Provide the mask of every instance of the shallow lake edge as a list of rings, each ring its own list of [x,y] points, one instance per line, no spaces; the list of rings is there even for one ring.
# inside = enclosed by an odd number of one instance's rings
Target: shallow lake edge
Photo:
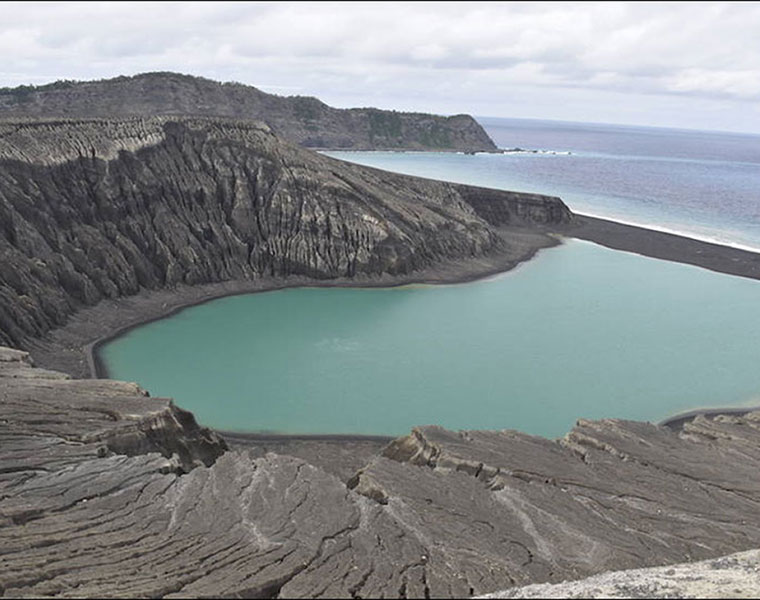
[[[155,291],[146,291],[136,296],[104,301],[75,315],[66,326],[31,344],[29,349],[38,365],[63,371],[81,378],[108,378],[107,368],[100,355],[100,348],[136,328],[151,322],[169,317],[182,310],[229,296],[275,291],[298,287],[341,288],[389,288],[410,285],[447,285],[473,282],[507,272],[533,258],[541,249],[557,246],[566,238],[591,242],[616,250],[631,252],[648,257],[696,266],[726,274],[760,280],[760,254],[677,235],[614,222],[583,215],[576,215],[575,223],[552,232],[531,232],[544,239],[519,259],[497,255],[442,266],[409,275],[318,280],[304,277],[270,278],[251,281],[235,281]],[[660,424],[679,429],[685,422],[701,414],[743,414],[753,410],[745,407],[707,408],[701,407],[666,418]],[[328,439],[340,443],[342,436],[323,434],[315,436],[260,432],[234,432],[238,435],[266,437],[273,436],[279,439]],[[360,436],[349,436],[352,440],[368,436]]]

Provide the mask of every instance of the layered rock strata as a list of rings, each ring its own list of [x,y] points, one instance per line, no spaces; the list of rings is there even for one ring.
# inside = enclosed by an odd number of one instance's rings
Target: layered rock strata
[[[564,438],[556,442],[511,431],[453,432],[434,427],[419,428],[392,443],[346,483],[306,460],[275,454],[257,456],[244,450],[225,451],[224,443],[164,400],[149,398],[134,385],[100,380],[70,380],[64,375],[32,367],[25,353],[3,348],[0,361],[0,593],[8,597],[43,596],[78,597],[463,597],[528,584],[577,579],[612,569],[633,568],[706,559],[760,545],[760,485],[755,477],[760,461],[760,414],[695,419],[678,433],[655,425],[614,420],[580,423]]]
[[[169,115],[192,115],[217,116],[259,120],[267,123],[278,135],[307,147],[365,150],[378,149],[402,150],[497,151],[496,146],[480,125],[469,115],[442,116],[367,108],[335,109],[312,97],[283,97],[263,92],[254,87],[236,83],[221,83],[203,78],[165,72],[157,72],[97,81],[63,81],[41,86],[24,86],[0,89],[0,117],[75,117],[79,118]]]
[[[105,299],[132,295],[143,289],[300,276],[321,280],[362,276],[403,276],[437,264],[477,258],[496,253],[519,261],[552,241],[547,238],[527,249],[496,231],[505,225],[536,230],[570,221],[571,213],[559,198],[497,191],[404,176],[345,163],[300,148],[277,138],[265,124],[225,119],[155,117],[130,119],[11,121],[0,123],[0,343],[18,346],[65,322],[71,313]]]

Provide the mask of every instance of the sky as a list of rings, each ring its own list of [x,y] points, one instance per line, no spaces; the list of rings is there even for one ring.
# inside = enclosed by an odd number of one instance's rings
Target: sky
[[[46,83],[60,79],[96,79],[154,71],[171,71],[248,84],[278,95],[312,95],[335,107],[363,106],[450,114],[580,121],[760,133],[760,2],[464,2],[380,3],[202,2],[170,3],[92,2],[0,3],[0,86]]]

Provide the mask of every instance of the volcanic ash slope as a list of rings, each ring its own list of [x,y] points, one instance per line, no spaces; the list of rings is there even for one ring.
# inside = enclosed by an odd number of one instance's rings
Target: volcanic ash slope
[[[121,119],[0,121],[0,343],[18,346],[64,323],[71,313],[105,299],[134,295],[138,290],[227,281],[304,276],[317,280],[407,275],[449,263],[497,254],[518,262],[553,241],[536,234],[527,245],[496,230],[504,226],[539,228],[569,222],[572,215],[559,198],[490,190],[399,175],[342,162],[299,147],[276,137],[265,124],[230,119],[154,117]]]

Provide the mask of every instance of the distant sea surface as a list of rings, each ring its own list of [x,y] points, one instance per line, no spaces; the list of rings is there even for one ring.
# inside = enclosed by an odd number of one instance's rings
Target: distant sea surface
[[[329,156],[397,172],[482,186],[560,196],[575,212],[685,235],[722,244],[760,251],[760,135],[520,119],[478,118],[497,145],[503,149],[521,148],[525,151],[505,154],[478,154],[391,152],[324,152]]]

